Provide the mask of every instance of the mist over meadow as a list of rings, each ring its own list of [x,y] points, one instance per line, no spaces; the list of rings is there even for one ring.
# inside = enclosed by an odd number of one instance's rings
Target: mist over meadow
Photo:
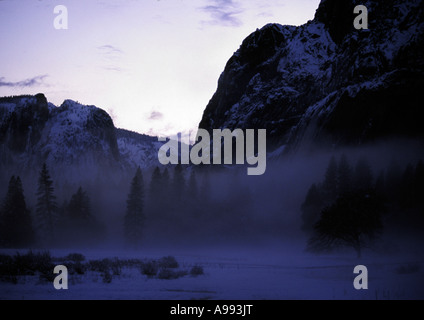
[[[152,248],[192,248],[206,246],[218,247],[225,251],[226,246],[254,247],[274,243],[295,246],[297,250],[304,251],[323,210],[333,204],[344,193],[353,193],[361,178],[365,179],[364,193],[378,192],[383,207],[381,218],[382,227],[373,243],[373,250],[398,250],[396,236],[401,241],[411,240],[415,236],[421,241],[422,213],[422,202],[420,198],[413,201],[409,199],[422,190],[421,169],[423,156],[418,142],[400,140],[393,143],[382,143],[359,148],[347,148],[333,152],[323,152],[304,155],[300,154],[277,159],[268,159],[266,173],[261,176],[248,176],[245,166],[190,165],[164,166],[140,170],[140,204],[139,213],[142,219],[135,238],[129,237],[125,224],[131,206],[132,186],[136,172],[130,171],[124,176],[109,172],[115,179],[102,178],[97,182],[85,178],[91,174],[82,171],[69,182],[59,175],[50,175],[55,208],[52,214],[52,224],[47,229],[42,224],[44,218],[37,213],[37,208],[40,204],[40,179],[41,169],[20,177],[29,219],[29,225],[32,235],[26,243],[14,238],[18,247],[46,248],[102,248],[140,250]],[[341,157],[346,161],[348,178],[338,175],[339,170],[335,167],[334,182],[331,178],[331,163],[333,159],[340,168]],[[3,172],[2,179],[3,209],[5,213],[10,177]],[[309,199],[312,184],[323,199]],[[354,254],[353,249],[344,244],[334,249],[350,251]],[[348,184],[348,190],[338,193],[344,182]],[[13,222],[18,229],[25,226],[18,220]],[[365,166],[365,174],[358,165],[362,161]],[[328,199],[329,189],[337,193]],[[4,247],[8,246],[7,239],[2,238]]]

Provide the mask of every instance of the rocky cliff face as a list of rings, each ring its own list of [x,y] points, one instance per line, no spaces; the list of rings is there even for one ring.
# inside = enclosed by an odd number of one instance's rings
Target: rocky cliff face
[[[299,27],[270,24],[255,32],[245,39],[240,48],[229,60],[218,82],[218,88],[205,110],[199,127],[209,130],[222,128],[267,129],[268,139],[268,151],[278,150],[293,151],[318,147],[331,148],[348,145],[357,145],[392,136],[423,137],[424,129],[419,120],[420,105],[424,97],[422,88],[424,83],[424,6],[421,0],[401,1],[397,0],[383,1],[370,0],[361,2],[369,9],[369,30],[356,30],[353,25],[355,1],[322,0],[313,21]]]
[[[86,106],[67,99],[59,108],[49,103],[43,94],[39,94],[35,96],[22,96],[6,98],[0,98],[0,167],[4,170],[12,168],[16,174],[37,171],[45,161],[51,171],[72,181],[72,176],[80,177],[84,176],[89,179],[107,174],[108,170],[116,172],[134,169],[136,166],[149,167],[157,163],[157,139],[133,133],[123,134],[122,130],[116,129],[111,118],[105,111],[94,106]]]

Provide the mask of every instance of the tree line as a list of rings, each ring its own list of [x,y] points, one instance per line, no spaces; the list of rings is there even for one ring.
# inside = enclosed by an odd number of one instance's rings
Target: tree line
[[[215,234],[217,229],[235,234],[244,231],[251,197],[248,188],[238,182],[237,173],[233,176],[228,186],[230,193],[218,199],[214,198],[207,168],[189,170],[181,164],[173,167],[155,168],[148,183],[145,182],[142,170],[138,168],[130,181],[126,202],[122,204],[122,212],[114,213],[121,216],[121,229],[127,245],[131,247],[141,247],[146,236],[146,224],[152,229],[171,238],[173,234],[183,233],[195,235],[208,233]],[[106,232],[105,225],[93,213],[92,201],[87,191],[81,185],[62,205],[58,204],[53,181],[46,164],[43,164],[38,176],[35,211],[31,213],[26,203],[21,179],[17,175],[10,178],[7,193],[0,208],[0,247],[25,247],[38,245],[46,247],[68,245],[82,245],[100,243],[105,237]]]
[[[57,203],[53,185],[53,181],[50,176],[47,166],[44,164],[39,174],[38,182],[38,186],[36,194],[37,200],[35,214],[32,215],[27,205],[21,180],[19,176],[12,176],[9,181],[7,193],[0,209],[0,246],[5,247],[28,247],[36,244],[45,245],[55,245],[58,240],[73,236],[76,241],[78,237],[84,237],[87,235],[95,236],[99,225],[91,212],[90,198],[81,186],[71,197],[70,201],[59,207]],[[72,232],[69,230],[73,228]]]
[[[399,229],[403,225],[409,231],[419,231],[424,225],[424,202],[422,196],[424,192],[424,161],[418,161],[415,165],[409,164],[404,168],[394,162],[385,170],[382,170],[376,178],[366,158],[360,158],[354,167],[350,165],[346,155],[342,155],[338,161],[334,156],[330,160],[323,181],[319,183],[314,183],[309,189],[301,207],[302,215],[302,230],[309,236],[308,249],[315,252],[330,251],[343,246],[352,247],[360,257],[362,249],[370,246],[383,230],[383,226],[395,226]]]
[[[92,214],[91,200],[87,192],[80,186],[67,203],[66,200],[62,206],[58,206],[52,180],[46,164],[43,164],[38,180],[38,186],[36,194],[37,200],[35,212],[33,216],[27,206],[20,177],[12,176],[9,181],[8,190],[0,211],[0,247],[26,247],[34,245],[49,246],[54,246],[63,242],[78,244],[89,243],[101,237],[103,231],[103,226]],[[139,245],[142,234],[144,222],[144,189],[141,171],[139,167],[131,183],[123,224],[127,240],[136,246]]]

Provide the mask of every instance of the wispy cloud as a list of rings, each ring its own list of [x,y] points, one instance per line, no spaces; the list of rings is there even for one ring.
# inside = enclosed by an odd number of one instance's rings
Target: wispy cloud
[[[103,58],[103,60],[100,67],[106,71],[121,72],[122,70],[120,63],[124,54],[124,51],[117,47],[109,44],[104,44],[106,45],[99,46],[96,48],[98,52]]]
[[[138,0],[98,0],[95,4],[109,9],[114,10],[129,6],[130,5],[135,3],[136,4]]]
[[[152,127],[147,130],[146,134],[151,136],[164,137],[170,137],[176,135],[175,132],[174,125],[171,123],[167,123],[160,127],[154,128]]]
[[[262,12],[257,14],[258,17],[273,18],[274,16],[275,15],[269,12]]]
[[[101,54],[110,55],[119,55],[123,54],[123,51],[120,49],[112,45],[108,44],[97,47],[97,48]]]
[[[101,68],[104,70],[108,71],[119,72],[123,71],[123,69],[117,66],[109,65],[111,66],[102,66]]]
[[[160,112],[156,111],[152,111],[148,117],[148,120],[152,120],[154,121],[163,119],[164,115]]]
[[[210,15],[210,19],[202,21],[202,24],[217,25],[228,27],[237,27],[243,24],[241,20],[237,16],[244,12],[244,10],[241,6],[240,2],[232,0],[208,0],[209,4],[200,8],[200,10]]]
[[[35,77],[15,82],[7,81],[6,81],[4,77],[0,77],[0,87],[19,87],[17,88],[32,87],[39,86],[45,84],[45,78],[49,77],[47,76],[49,75],[41,75]]]

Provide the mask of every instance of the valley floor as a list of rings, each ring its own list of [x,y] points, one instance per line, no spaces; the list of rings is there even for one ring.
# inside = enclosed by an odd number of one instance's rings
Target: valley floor
[[[204,274],[195,277],[188,275],[172,280],[162,280],[145,276],[136,268],[123,268],[121,274],[112,277],[111,283],[104,283],[101,276],[97,273],[89,271],[82,275],[69,275],[69,290],[56,290],[51,282],[40,282],[39,276],[20,276],[17,284],[0,281],[0,299],[99,299],[180,300],[200,299],[227,300],[335,299],[424,299],[424,259],[417,259],[417,255],[402,255],[382,256],[374,254],[365,254],[363,259],[355,259],[352,254],[343,254],[316,256],[303,253],[297,255],[295,250],[283,250],[279,251],[269,248],[259,249],[252,250],[230,249],[223,251],[218,249],[182,251],[147,251],[143,252],[79,251],[85,255],[87,260],[118,257],[124,259],[134,258],[141,259],[147,258],[154,259],[170,254],[174,255],[182,268],[189,268],[194,265],[203,266]],[[354,267],[360,264],[368,268],[369,290],[356,290],[352,284],[356,275],[353,272]],[[63,256],[76,250],[51,250],[52,256]],[[1,253],[13,255],[17,250],[2,250]]]

